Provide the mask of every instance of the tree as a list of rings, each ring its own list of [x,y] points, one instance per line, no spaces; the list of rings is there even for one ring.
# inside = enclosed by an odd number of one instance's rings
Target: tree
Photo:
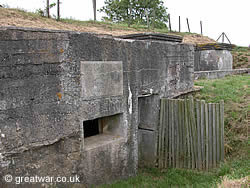
[[[146,25],[148,21],[150,25],[154,24],[155,26],[159,28],[163,27],[167,27],[168,15],[166,11],[167,8],[164,6],[163,1],[159,0],[105,0],[105,6],[104,6],[98,11],[106,13],[107,17],[102,17],[106,20],[109,20],[115,22],[125,22],[129,24],[133,24],[137,23]]]

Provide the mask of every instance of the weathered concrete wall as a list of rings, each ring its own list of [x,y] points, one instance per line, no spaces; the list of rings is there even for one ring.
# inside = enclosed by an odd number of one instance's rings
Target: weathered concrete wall
[[[195,52],[195,59],[194,70],[197,71],[202,71],[221,70],[232,70],[232,66],[233,60],[231,52],[227,50],[201,50],[203,51],[198,50],[196,51]]]
[[[1,134],[0,147],[0,177],[10,173],[14,176],[30,176],[34,175],[43,176],[71,176],[76,174],[80,176],[81,183],[87,185],[104,183],[134,175],[137,171],[138,161],[138,126],[149,129],[140,131],[140,138],[144,137],[144,131],[154,135],[158,121],[156,117],[159,115],[159,97],[172,97],[177,92],[184,92],[193,88],[193,69],[194,53],[193,46],[181,44],[169,44],[162,42],[148,42],[117,39],[107,36],[99,36],[87,33],[56,32],[41,30],[17,29],[2,29],[0,31],[0,130]],[[110,128],[109,132],[83,139],[83,121],[99,118],[117,125]],[[143,113],[153,113],[154,117],[139,121],[139,111]],[[137,102],[139,95],[142,99],[141,105]],[[141,149],[146,142],[139,142]],[[150,108],[153,104],[153,111],[142,108]],[[147,114],[140,114],[143,119]],[[4,186],[13,186],[13,184],[5,184]],[[158,139],[153,136],[148,139]],[[148,99],[144,98],[148,94]],[[2,179],[0,185],[4,183]]]

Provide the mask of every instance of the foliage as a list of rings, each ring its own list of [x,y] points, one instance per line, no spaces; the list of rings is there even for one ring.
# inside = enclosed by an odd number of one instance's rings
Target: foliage
[[[37,12],[35,13],[42,17],[45,17],[45,10],[44,10],[40,8],[38,10],[37,8],[35,12]]]
[[[163,6],[163,1],[159,0],[153,0],[155,1],[149,0],[105,0],[105,6],[98,11],[106,13],[107,17],[104,17],[105,20],[107,20],[115,22],[125,22],[129,24],[141,24],[146,25],[147,23],[147,17],[149,21],[150,25],[154,24],[154,27],[159,28],[167,27],[166,26],[166,24],[168,20],[168,16],[166,10],[167,8]]]
[[[56,3],[51,3],[49,6],[50,9],[56,6]]]
[[[43,9],[39,8],[38,10],[37,8],[35,12],[37,12],[35,13],[42,17],[45,17],[47,13],[45,12],[47,12],[46,8]],[[50,3],[49,5],[49,9],[50,9],[56,6],[56,3]]]

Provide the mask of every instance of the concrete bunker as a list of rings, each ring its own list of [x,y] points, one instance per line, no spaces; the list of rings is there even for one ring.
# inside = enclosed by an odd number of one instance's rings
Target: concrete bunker
[[[233,60],[232,53],[231,55],[232,46],[231,44],[221,43],[208,43],[206,44],[197,44],[195,50],[194,70],[195,71],[209,71],[218,70],[225,71],[232,70]]]
[[[85,33],[17,28],[0,28],[0,128],[1,136],[0,149],[0,177],[10,173],[14,176],[31,176],[35,174],[39,176],[71,176],[77,174],[82,184],[89,185],[106,183],[135,175],[138,168],[138,163],[148,163],[153,164],[155,147],[150,144],[149,140],[155,140],[156,128],[158,122],[160,98],[174,96],[192,90],[193,86],[194,58],[194,46],[177,42],[156,41],[150,40],[142,41]],[[0,180],[0,187],[4,187],[6,183]],[[148,151],[152,153],[152,158],[147,157]]]

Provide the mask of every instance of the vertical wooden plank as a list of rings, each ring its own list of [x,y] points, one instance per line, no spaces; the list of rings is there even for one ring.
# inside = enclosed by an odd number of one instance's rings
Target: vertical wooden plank
[[[193,123],[194,127],[193,125],[194,130],[193,128],[194,142],[193,140],[194,145],[194,149],[195,163],[195,168],[198,168],[198,133],[197,129],[196,114],[196,108],[194,100],[193,101],[192,116]]]
[[[179,137],[180,139],[179,130],[179,110],[178,106],[179,108],[178,103],[180,101],[176,100],[175,101],[175,140],[176,156],[176,168],[179,168],[179,148],[180,150],[179,143]]]
[[[201,121],[200,125],[201,129],[201,157],[202,169],[205,169],[205,138],[204,134],[205,128],[205,113],[204,115],[205,111],[205,102],[203,99],[201,102],[201,112],[200,116],[201,115],[200,119]]]
[[[158,166],[160,169],[161,165],[161,149],[162,151],[161,144],[161,139],[162,139],[161,135],[163,123],[163,117],[164,113],[163,111],[164,99],[159,100],[161,101],[160,104],[161,104],[160,107],[160,122],[158,132]]]
[[[213,120],[212,122],[213,117],[212,104],[208,104],[209,108],[209,146],[208,150],[209,154],[209,168],[211,168],[213,163],[212,160],[213,156],[212,158],[213,154],[212,145],[213,144],[212,139],[212,134],[213,136],[212,131],[213,122],[212,124]]]
[[[188,111],[189,105],[188,106],[188,101],[186,98],[185,103],[185,118],[186,132],[186,136],[187,140],[186,138],[187,146],[187,158],[186,156],[187,162],[187,168],[191,168],[191,149],[190,145],[191,146],[190,142],[189,125],[190,124]]]
[[[168,145],[169,151],[169,159],[168,163],[169,161],[169,166],[172,167],[172,142],[171,144],[172,140],[172,120],[173,122],[172,117],[172,111],[173,105],[172,107],[172,102],[173,101],[169,100],[169,131],[168,133],[169,137],[168,135],[169,139],[169,147]]]
[[[175,167],[175,133],[174,135],[175,131],[175,112],[174,108],[175,110],[174,100],[172,100],[172,110],[171,108],[172,114],[172,127],[171,131],[172,129],[172,134],[171,138],[172,138],[171,142],[172,146],[172,166]]]
[[[192,102],[189,100],[188,101],[188,109],[187,107],[188,113],[189,127],[188,131],[189,129],[189,134],[190,150],[190,161],[191,167],[189,168],[194,168],[194,164],[193,159],[194,161],[193,145],[192,131],[192,127],[191,112],[190,113],[191,105],[190,103]]]
[[[191,143],[192,149],[192,169],[196,168],[197,164],[197,150],[196,146],[197,140],[197,135],[196,126],[194,110],[195,110],[194,106],[194,102],[192,97],[190,97],[190,117],[191,123],[190,121],[191,129],[191,137],[192,145]]]
[[[186,134],[185,118],[185,102],[183,99],[182,104],[182,116],[183,114],[182,123],[183,139],[182,138],[183,142],[182,140],[183,144],[182,146],[183,150],[182,154],[183,162],[183,168],[186,168],[187,167],[187,163],[185,162],[187,162],[186,158],[187,154],[187,145],[186,136],[187,132]]]
[[[176,140],[175,135],[176,128],[175,127],[176,119],[175,121],[176,116],[175,111],[175,101],[172,99],[173,108],[172,111],[173,109],[172,113],[173,117],[172,122],[172,142],[171,140],[172,148],[172,164],[174,169],[176,166],[175,149],[176,151],[175,140]]]
[[[163,168],[164,167],[163,163],[164,165],[164,155],[165,147],[164,143],[165,129],[165,123],[166,125],[165,119],[166,121],[165,114],[166,114],[165,107],[166,99],[164,99],[163,106],[162,105],[163,116],[162,121],[163,121],[161,129],[161,159],[160,168]]]
[[[216,107],[216,138],[217,136],[216,141],[216,150],[217,148],[216,155],[217,153],[216,158],[216,165],[218,165],[220,161],[220,133],[219,118],[219,105],[217,102]]]
[[[183,126],[182,119],[184,118],[182,112],[182,100],[179,100],[178,103],[178,117],[179,127],[178,131],[179,129],[178,135],[179,133],[179,160],[178,158],[179,162],[179,167],[182,168],[183,168],[183,156],[182,158],[183,154]]]
[[[212,144],[213,150],[213,167],[217,166],[216,165],[216,130],[215,126],[216,122],[215,111],[215,104],[212,104],[213,112],[213,134],[212,139],[213,137],[213,146]]]
[[[205,156],[206,160],[206,164],[205,167],[206,165],[206,170],[208,170],[209,166],[208,167],[209,161],[209,131],[208,126],[209,128],[209,120],[208,116],[209,118],[208,111],[209,113],[208,108],[208,104],[205,104],[205,153],[206,151]]]
[[[183,117],[182,122],[183,128],[182,126],[183,134],[183,167],[185,168],[189,167],[187,165],[187,157],[188,153],[187,155],[188,151],[187,153],[188,148],[187,143],[187,135],[186,124],[186,120],[185,105],[185,99],[182,103],[182,111]]]
[[[222,101],[224,100],[220,101],[220,116],[221,132],[221,160],[224,161],[224,101]]]
[[[197,165],[198,169],[202,169],[201,156],[201,151],[202,147],[201,142],[201,107],[200,109],[201,105],[200,101],[197,100],[196,103],[196,118],[197,122],[196,120],[197,124]]]
[[[168,141],[169,137],[168,139],[169,125],[169,117],[168,119],[169,111],[169,103],[167,99],[165,103],[165,109],[166,107],[165,112],[165,118],[166,116],[165,123],[166,121],[165,130],[165,145],[164,143],[165,147],[165,158],[164,167],[167,168],[168,166],[168,154],[169,150],[168,145]]]

